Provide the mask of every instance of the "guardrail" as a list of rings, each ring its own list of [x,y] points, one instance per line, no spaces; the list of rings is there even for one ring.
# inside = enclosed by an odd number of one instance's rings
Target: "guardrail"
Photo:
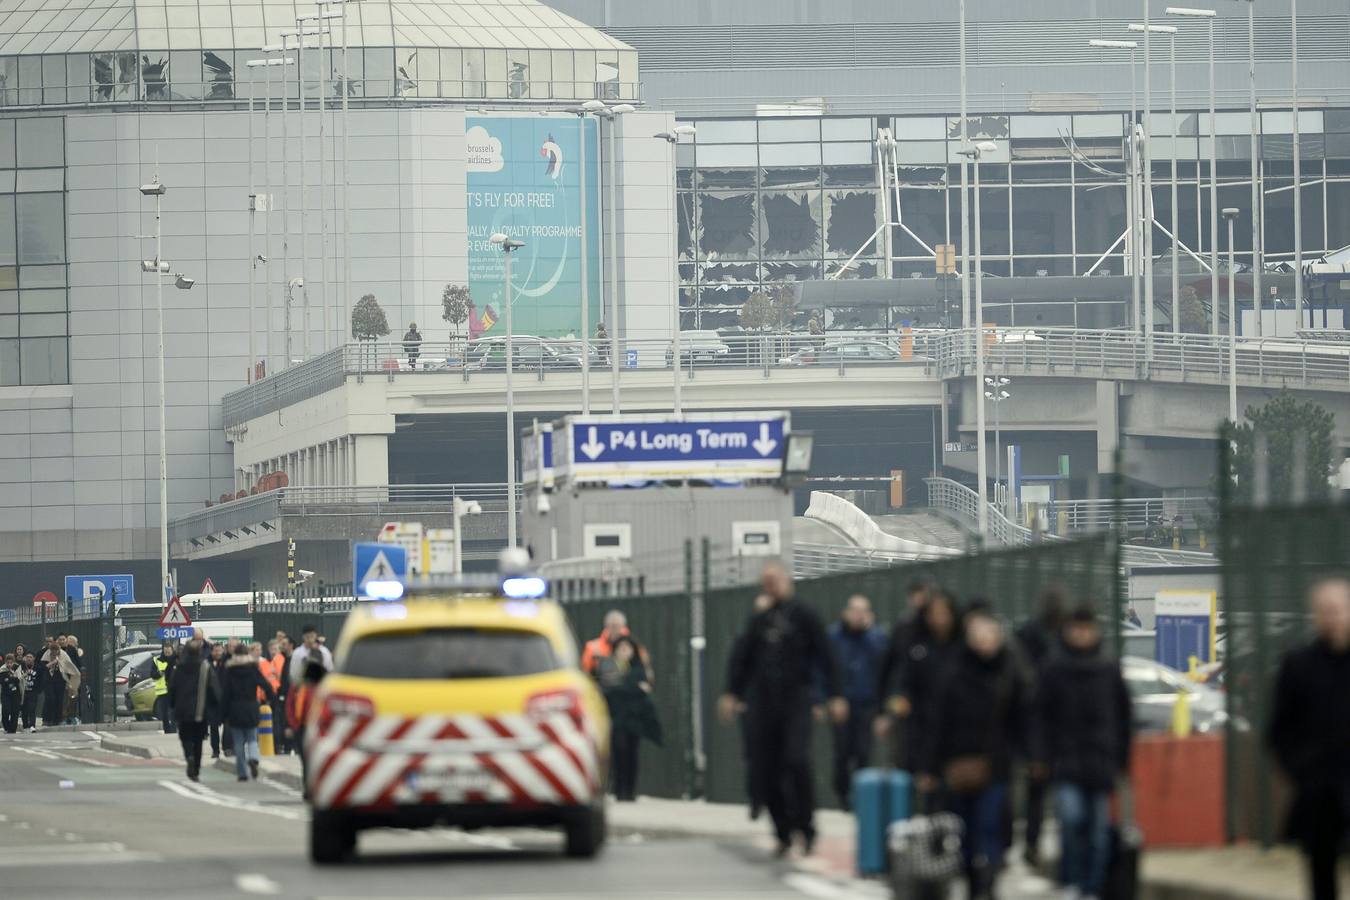
[[[170,522],[170,538],[172,542],[185,541],[261,523],[285,514],[302,515],[318,511],[332,511],[333,507],[360,506],[360,514],[399,513],[413,512],[429,507],[436,511],[448,511],[455,497],[477,501],[485,514],[505,512],[507,504],[507,489],[505,483],[465,483],[461,484],[404,484],[369,486],[290,486],[218,504],[183,516]],[[518,502],[521,495],[517,485]]]
[[[976,491],[951,479],[936,477],[924,478],[929,494],[929,506],[950,512],[960,518],[965,525],[973,526],[978,520],[979,496]],[[998,543],[1008,545],[1022,545],[1031,543],[1038,539],[1037,533],[1010,520],[992,504],[988,504],[988,535]]]
[[[81,620],[97,619],[102,617],[104,613],[101,600],[97,598],[72,598],[68,601],[63,599],[56,604],[47,604],[42,607],[8,608],[0,608],[0,627],[42,625]],[[13,650],[13,647],[6,647],[5,651]]]
[[[1214,501],[1208,497],[1177,497],[1173,498],[1133,498],[1120,501],[1118,512],[1125,530],[1131,532],[1147,531],[1153,528],[1196,527],[1203,518],[1213,515]],[[1062,512],[1065,516],[1065,527],[1070,532],[1090,532],[1107,530],[1117,512],[1115,502],[1109,499],[1088,500],[1053,501],[1045,507],[1053,528]]]

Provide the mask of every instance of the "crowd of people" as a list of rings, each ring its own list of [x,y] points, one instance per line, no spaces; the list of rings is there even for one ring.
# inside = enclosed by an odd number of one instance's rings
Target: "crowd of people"
[[[990,897],[1013,837],[1010,786],[1016,776],[1029,781],[1026,854],[1035,863],[1041,808],[1049,794],[1061,825],[1061,881],[1077,897],[1102,897],[1109,856],[1109,797],[1128,767],[1131,732],[1131,704],[1117,663],[1102,655],[1100,622],[1091,607],[1075,607],[1056,589],[1043,594],[1041,614],[1009,635],[989,604],[976,597],[964,603],[950,590],[925,580],[910,585],[908,613],[887,632],[877,625],[867,597],[848,597],[838,621],[828,626],[807,606],[794,601],[792,577],[775,563],[765,568],[756,608],[733,650],[720,709],[724,719],[742,718],[753,816],[760,806],[769,812],[781,856],[799,841],[805,853],[813,849],[815,800],[809,750],[812,713],[832,723],[835,755],[832,783],[840,803],[848,809],[853,773],[873,760],[874,738],[889,737],[890,763],[913,774],[919,813],[952,812],[964,823],[962,853],[971,898]]]
[[[0,669],[0,719],[4,732],[37,731],[39,718],[43,726],[76,725],[91,719],[93,706],[84,659],[85,655],[76,635],[62,634],[45,639],[43,647],[34,651],[20,643],[10,652],[5,653]]]

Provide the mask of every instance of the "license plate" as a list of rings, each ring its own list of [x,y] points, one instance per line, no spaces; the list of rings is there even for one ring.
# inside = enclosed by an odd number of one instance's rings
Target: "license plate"
[[[493,786],[494,780],[490,773],[475,769],[453,769],[451,770],[411,773],[406,779],[408,787],[416,793],[435,793],[464,794],[472,791],[485,792]]]

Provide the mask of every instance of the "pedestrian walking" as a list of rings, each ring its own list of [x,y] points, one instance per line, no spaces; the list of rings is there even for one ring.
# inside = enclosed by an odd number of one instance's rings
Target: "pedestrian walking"
[[[176,652],[175,645],[169,641],[162,642],[161,653],[151,659],[155,672],[155,686],[154,715],[163,723],[163,733],[171,734],[176,732],[172,707],[168,699],[168,681],[176,661]]]
[[[909,582],[906,591],[906,611],[891,629],[887,646],[879,666],[878,677],[878,693],[883,699],[884,709],[874,722],[874,732],[879,736],[890,735],[893,759],[898,768],[909,769],[913,752],[911,736],[912,730],[908,724],[910,709],[901,700],[900,685],[923,611],[935,587],[927,578],[915,578]]]
[[[21,710],[21,726],[30,733],[36,731],[36,722],[38,705],[40,694],[38,689],[37,674],[38,669],[34,655],[30,652],[25,654],[22,667],[25,683],[25,693]]]
[[[284,712],[291,685],[289,670],[291,651],[290,641],[283,632],[278,632],[279,636],[269,644],[272,670],[276,676],[275,686],[278,702]],[[289,732],[284,726],[278,729],[274,741],[276,754],[289,754],[292,748]],[[284,714],[276,718],[284,720]]]
[[[630,802],[636,799],[640,743],[644,738],[662,744],[662,733],[655,706],[651,698],[652,686],[641,648],[633,638],[625,635],[615,642],[609,655],[597,661],[597,678],[609,709],[611,725],[611,773],[614,796],[618,802]]]
[[[615,609],[607,612],[604,618],[602,631],[597,637],[588,641],[583,648],[581,668],[593,677],[597,676],[599,660],[610,655],[616,642],[624,636],[633,636],[628,626],[625,614],[619,610]],[[642,648],[642,662],[648,667],[648,675],[652,677],[650,659],[646,649]]]
[[[1042,682],[1045,671],[1061,644],[1061,635],[1068,611],[1067,597],[1059,586],[1050,586],[1041,593],[1038,602],[1038,615],[1018,628],[1015,633],[1018,648],[1035,677],[1036,690]],[[1024,847],[1023,858],[1032,869],[1038,868],[1040,861],[1039,847],[1044,815],[1047,781],[1028,773],[1026,784]]]
[[[904,659],[895,663],[885,705],[886,715],[879,721],[904,732],[911,740],[896,743],[896,767],[914,772],[919,763],[919,741],[932,730],[941,677],[960,645],[960,614],[955,596],[941,587],[925,588],[927,598],[919,609],[905,639]]]
[[[224,716],[223,702],[208,706],[207,713],[208,732],[212,759],[219,759],[223,744],[228,745],[230,740],[228,734],[222,735]],[[211,667],[216,682],[223,695],[223,685],[224,665],[227,660],[224,645],[212,642],[207,660]]]
[[[801,839],[803,852],[812,853],[815,843],[813,779],[809,749],[813,690],[818,672],[822,674],[831,718],[840,725],[848,718],[847,701],[842,697],[839,672],[820,618],[810,609],[794,602],[792,577],[780,562],[766,564],[761,577],[762,593],[767,596],[767,608],[752,615],[745,628],[745,642],[727,676],[727,687],[718,707],[724,721],[732,720],[744,703],[751,754],[751,777],[756,780],[755,796],[761,797],[773,821],[779,858],[787,854],[795,837]]]
[[[964,616],[964,641],[942,673],[935,694],[930,726],[921,735],[917,785],[922,792],[941,791],[946,807],[964,821],[963,855],[971,900],[990,900],[1003,859],[1004,848],[1002,823],[1013,757],[1026,755],[1030,739],[1030,689],[1021,666],[1005,642],[1002,626],[984,604],[974,603]]]
[[[81,680],[79,672],[71,658],[57,640],[53,640],[41,659],[48,673],[44,711],[44,725],[77,724],[75,702],[78,695]]]
[[[1311,900],[1337,899],[1337,862],[1350,829],[1350,579],[1334,577],[1317,581],[1308,592],[1316,637],[1308,644],[1290,651],[1281,662],[1275,688],[1267,738],[1278,762],[1293,783],[1295,794],[1287,822],[1288,837],[1300,845],[1308,864]]]
[[[6,733],[12,734],[17,733],[27,688],[27,680],[22,668],[15,658],[13,653],[7,653],[0,667],[0,725]]]
[[[1029,767],[1032,784],[1051,784],[1060,832],[1060,883],[1068,890],[1084,898],[1102,898],[1110,859],[1110,798],[1119,776],[1128,771],[1132,724],[1131,703],[1118,661],[1102,656],[1102,633],[1093,610],[1082,607],[1063,619],[1061,651],[1053,655],[1042,671],[1036,696],[1038,740],[1033,744],[1043,756]]]
[[[849,715],[847,722],[833,725],[833,747],[834,755],[833,786],[841,808],[851,810],[850,796],[853,772],[870,764],[872,745],[872,724],[879,710],[879,671],[888,643],[887,635],[877,626],[869,599],[860,593],[849,598],[839,620],[831,624],[827,634],[841,672],[843,696],[848,703]]]
[[[415,323],[410,323],[408,330],[403,337],[403,347],[407,356],[410,369],[416,369],[417,361],[420,355],[420,348],[422,341],[422,337]]]
[[[306,746],[306,735],[307,723],[316,689],[327,672],[319,660],[315,659],[307,662],[301,679],[294,684],[287,698],[284,710],[286,725],[301,761],[302,779],[304,799],[308,800],[308,752]]]
[[[241,643],[236,646],[233,654],[226,663],[222,689],[226,720],[230,727],[238,781],[246,781],[257,778],[260,755],[257,738],[257,730],[260,720],[258,692],[262,692],[267,701],[275,704],[275,695],[269,683],[263,676],[247,645]]]
[[[203,653],[203,644],[199,638],[194,638],[186,644],[169,679],[168,701],[172,708],[186,764],[186,776],[194,782],[199,779],[204,741],[207,735],[210,722],[221,702],[221,689],[210,661]]]
[[[293,682],[298,682],[303,676],[306,661],[313,655],[322,664],[326,672],[331,672],[333,668],[333,658],[330,650],[322,643],[316,627],[311,624],[304,624],[302,628],[302,645],[297,647],[291,656],[290,665],[290,676]]]

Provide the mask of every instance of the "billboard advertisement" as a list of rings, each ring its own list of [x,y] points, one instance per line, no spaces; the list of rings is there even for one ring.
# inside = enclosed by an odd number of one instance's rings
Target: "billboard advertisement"
[[[582,227],[581,134],[586,127],[587,279],[589,286],[589,330],[593,335],[601,310],[599,142],[596,121],[570,116],[498,116],[466,116],[468,257],[469,289],[474,308],[470,311],[469,336],[504,334],[504,262],[501,248],[489,242],[493,232],[503,232],[526,245],[512,254],[513,333],[550,337],[581,334]]]

